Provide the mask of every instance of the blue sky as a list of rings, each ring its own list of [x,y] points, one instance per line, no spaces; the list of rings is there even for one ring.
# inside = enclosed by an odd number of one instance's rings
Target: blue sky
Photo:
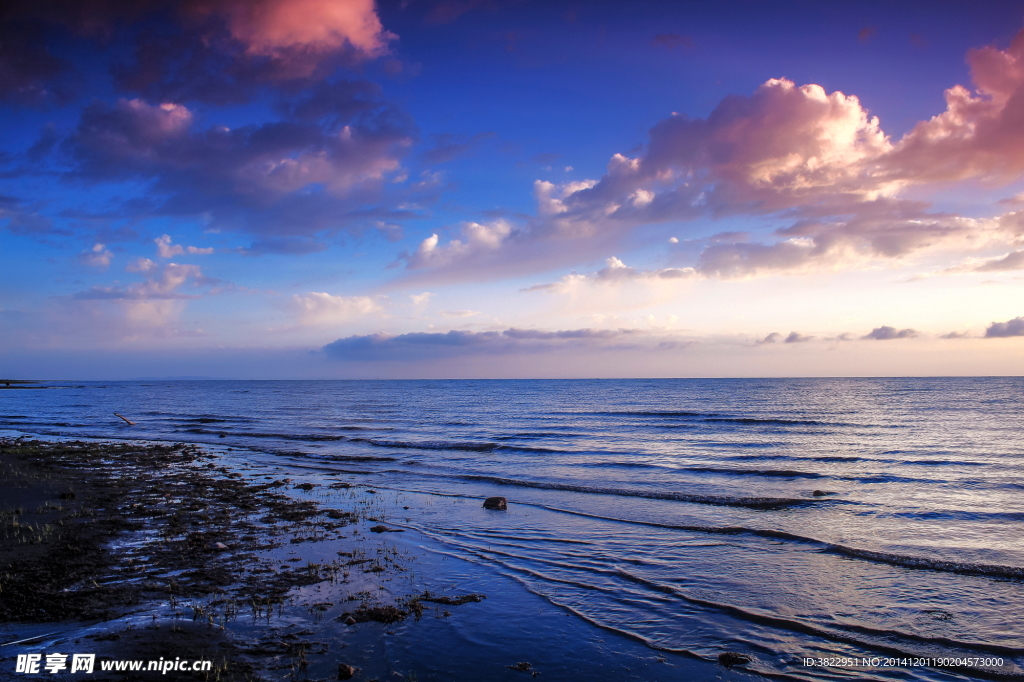
[[[892,374],[1018,374],[1024,369],[1021,272],[1024,268],[1024,118],[1023,6],[1019,3],[620,3],[320,0],[77,2],[54,0],[0,14],[0,258],[0,375],[21,378],[120,378],[195,375],[238,378],[887,375]]]

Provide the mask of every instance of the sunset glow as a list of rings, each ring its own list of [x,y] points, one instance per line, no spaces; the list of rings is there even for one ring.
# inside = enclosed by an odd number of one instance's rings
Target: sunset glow
[[[89,3],[52,1],[5,10],[0,37],[0,250],[0,366],[10,378],[128,379],[141,377],[302,378],[1014,375],[1024,372],[1024,34],[1020,4],[994,2],[981,7],[871,4],[672,3],[392,2],[361,0],[203,0]]]

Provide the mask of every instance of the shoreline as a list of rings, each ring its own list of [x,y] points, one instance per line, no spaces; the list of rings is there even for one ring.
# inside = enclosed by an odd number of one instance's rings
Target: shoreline
[[[523,597],[487,599],[493,581],[477,591],[451,580],[453,571],[405,540],[400,521],[402,496],[333,475],[307,480],[275,477],[192,444],[116,441],[0,439],[0,485],[14,492],[10,506],[1,511],[0,570],[0,680],[13,669],[14,655],[63,648],[97,654],[97,660],[184,658],[212,660],[212,672],[174,674],[178,679],[231,680],[309,679],[416,680],[417,655],[437,658],[435,631],[486,629],[469,637],[492,640],[490,656],[453,642],[450,658],[486,671],[486,679],[574,679],[536,661],[560,655],[515,624],[507,633],[494,616],[522,607]],[[674,678],[670,665],[683,665],[691,679],[751,679],[749,673],[682,656],[669,655],[609,636],[611,644],[633,649],[633,655],[616,662],[625,671],[649,670],[639,677],[623,672],[622,679]],[[536,620],[565,647],[573,645],[572,627],[583,627],[558,618],[538,602]],[[92,679],[127,679],[124,673],[97,673]],[[467,673],[466,678],[428,675],[425,679],[481,679]],[[473,582],[473,572],[465,572],[460,582]],[[508,650],[507,660],[492,660]]]

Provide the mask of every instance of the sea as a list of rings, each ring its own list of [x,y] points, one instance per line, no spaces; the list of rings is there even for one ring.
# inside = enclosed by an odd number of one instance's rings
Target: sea
[[[197,442],[246,462],[280,471],[341,476],[416,500],[400,524],[424,546],[503,577],[573,618],[656,652],[714,660],[723,651],[742,652],[754,660],[745,668],[763,676],[793,679],[1022,679],[1024,648],[1024,378],[955,378],[315,381],[218,381],[43,382],[40,389],[0,390],[0,435]],[[476,511],[483,497],[506,496],[508,512],[456,513],[449,500],[464,501]]]

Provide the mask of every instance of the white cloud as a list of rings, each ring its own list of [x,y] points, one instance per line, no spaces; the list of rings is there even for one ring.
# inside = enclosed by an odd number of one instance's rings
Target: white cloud
[[[557,293],[564,293],[582,285],[607,284],[637,281],[655,282],[662,281],[687,279],[695,276],[698,272],[692,268],[665,268],[650,270],[638,270],[627,265],[617,257],[611,256],[605,260],[606,267],[588,275],[581,275],[577,273],[571,273],[552,283],[535,285],[527,288],[522,291],[540,291],[545,290]]]
[[[131,272],[148,273],[154,271],[158,266],[155,262],[147,258],[139,258],[130,262],[126,267],[126,271]]]
[[[96,243],[91,249],[81,252],[78,257],[80,262],[88,266],[106,269],[110,264],[114,255],[101,243]]]
[[[192,246],[172,245],[172,238],[166,234],[153,240],[156,243],[159,257],[166,259],[172,258],[177,255],[182,255],[186,253],[193,255],[209,255],[215,251],[212,247],[203,248]]]
[[[302,325],[332,325],[345,323],[366,315],[382,313],[383,309],[379,300],[366,296],[337,296],[322,292],[311,292],[304,295],[295,295],[290,298],[290,307],[292,313]]]

